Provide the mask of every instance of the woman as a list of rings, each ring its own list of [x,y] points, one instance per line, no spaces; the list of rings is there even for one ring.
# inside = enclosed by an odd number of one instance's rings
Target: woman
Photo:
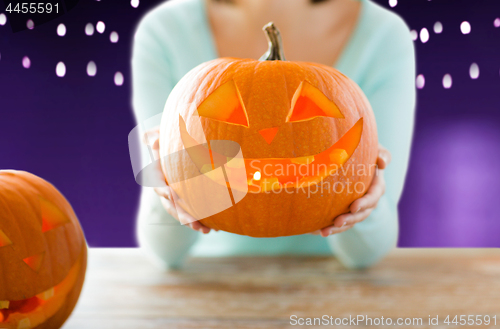
[[[350,205],[351,212],[337,217],[333,225],[311,234],[288,237],[259,239],[222,232],[212,232],[197,221],[182,227],[172,215],[176,215],[167,189],[143,188],[138,223],[139,244],[163,267],[172,268],[180,266],[188,253],[199,256],[266,254],[333,254],[347,267],[360,268],[369,266],[377,261],[396,245],[398,233],[398,217],[397,206],[402,190],[407,167],[413,126],[415,97],[414,82],[415,68],[414,51],[408,28],[398,16],[367,0],[175,0],[164,3],[146,15],[138,26],[135,37],[132,63],[134,96],[133,105],[137,121],[141,122],[161,112],[169,93],[180,78],[198,64],[220,57],[259,58],[267,49],[267,44],[260,28],[271,20],[280,28],[287,60],[315,62],[333,66],[356,82],[365,93],[375,113],[381,146],[377,163],[380,169],[384,169],[392,157],[392,163],[375,178],[367,194]]]

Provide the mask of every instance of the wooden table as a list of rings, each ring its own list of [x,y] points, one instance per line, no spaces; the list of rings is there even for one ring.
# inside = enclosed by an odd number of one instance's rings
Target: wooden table
[[[292,328],[289,317],[295,314],[299,318],[330,316],[338,318],[361,315],[395,320],[407,317],[423,318],[423,326],[385,326],[379,325],[372,328],[451,328],[460,326],[442,324],[447,315],[469,315],[497,315],[497,325],[461,326],[471,328],[500,328],[500,249],[397,249],[377,265],[365,271],[346,270],[332,257],[277,257],[199,258],[190,259],[182,271],[162,272],[152,265],[138,249],[91,249],[86,283],[77,308],[63,329],[99,329],[214,328]],[[428,316],[439,316],[440,326],[428,326]],[[358,327],[367,326],[362,322]]]

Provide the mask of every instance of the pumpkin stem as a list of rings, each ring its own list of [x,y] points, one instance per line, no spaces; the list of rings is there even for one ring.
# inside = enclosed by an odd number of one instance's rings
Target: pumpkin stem
[[[266,34],[268,40],[269,48],[268,50],[259,60],[263,61],[268,60],[280,60],[285,61],[284,50],[283,52],[282,42],[279,30],[276,27],[272,21],[263,27],[263,30]]]

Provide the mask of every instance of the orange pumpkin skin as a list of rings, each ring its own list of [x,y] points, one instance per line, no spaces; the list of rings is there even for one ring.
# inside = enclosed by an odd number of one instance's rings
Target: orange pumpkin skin
[[[77,218],[70,204],[56,188],[41,178],[26,172],[10,171],[0,171],[0,328],[20,328],[53,329],[60,328],[70,315],[78,300],[84,282],[87,260],[87,247],[83,233]]]
[[[167,183],[183,181],[200,173],[200,166],[193,165],[192,156],[170,156],[188,148],[178,123],[183,119],[187,132],[183,135],[198,136],[197,142],[201,143],[199,136],[204,136],[207,142],[218,140],[229,140],[239,144],[246,164],[247,179],[251,180],[254,173],[248,165],[250,159],[257,159],[262,162],[286,160],[321,155],[333,145],[348,151],[348,161],[342,163],[342,168],[328,174],[319,181],[304,188],[295,187],[290,190],[278,189],[263,193],[252,193],[252,185],[243,200],[220,212],[205,218],[196,215],[189,208],[184,209],[208,227],[238,234],[256,237],[273,237],[305,234],[331,225],[334,218],[343,213],[347,213],[352,202],[365,194],[373,178],[378,151],[376,123],[370,104],[361,90],[354,82],[334,68],[315,63],[227,58],[220,58],[202,64],[193,69],[180,80],[169,96],[164,109],[160,131],[160,153],[163,172]],[[289,121],[298,102],[296,95],[302,85],[308,85],[313,92],[310,100],[338,108],[343,117],[316,117],[294,122]],[[177,188],[170,184],[181,201],[196,198],[201,201],[211,190],[202,186],[190,186]],[[240,104],[246,114],[246,123],[244,117],[235,118],[233,114],[213,118],[224,111],[224,100],[233,107],[237,102],[235,97],[239,98]],[[350,141],[343,138],[355,129],[358,136]],[[231,92],[238,95],[231,98]],[[333,191],[334,186],[338,187],[337,192]],[[204,115],[210,112],[211,118]]]

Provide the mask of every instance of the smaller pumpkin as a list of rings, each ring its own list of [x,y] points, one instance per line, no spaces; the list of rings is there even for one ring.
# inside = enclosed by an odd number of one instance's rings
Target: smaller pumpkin
[[[0,329],[56,329],[61,327],[71,313],[78,300],[84,280],[87,260],[87,247],[81,227],[71,205],[57,189],[45,180],[26,172],[10,171],[0,171]]]

